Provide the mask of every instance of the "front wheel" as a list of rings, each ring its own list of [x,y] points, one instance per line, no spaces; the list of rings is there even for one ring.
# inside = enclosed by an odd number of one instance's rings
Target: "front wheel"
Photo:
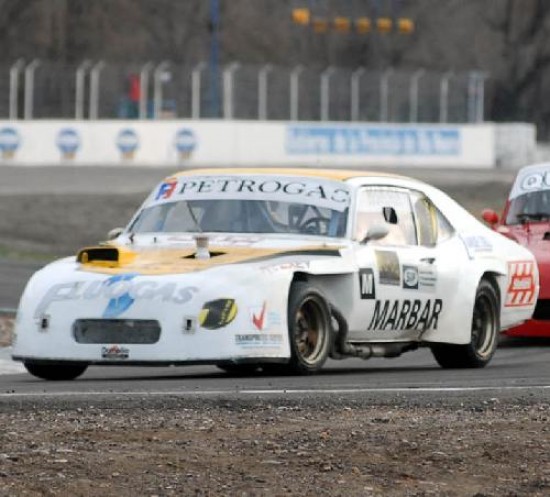
[[[24,366],[30,374],[41,379],[56,381],[73,380],[83,374],[89,365],[85,364],[48,364],[28,362],[24,362]]]
[[[331,344],[331,325],[329,308],[323,295],[313,286],[305,282],[297,282],[292,285],[289,297],[288,318],[288,325],[291,355],[289,365],[292,372],[299,374],[311,374],[320,370],[328,357]]]
[[[480,283],[477,290],[474,305],[471,329],[471,342],[465,345],[443,344],[432,344],[431,349],[434,356],[439,365],[444,368],[482,368],[488,364],[496,351],[500,327],[499,300],[496,290],[490,282],[484,279]]]

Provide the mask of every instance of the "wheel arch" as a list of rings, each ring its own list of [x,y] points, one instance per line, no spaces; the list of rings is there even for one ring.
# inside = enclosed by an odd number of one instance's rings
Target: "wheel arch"
[[[495,290],[496,295],[498,299],[498,305],[499,309],[501,308],[502,296],[506,290],[506,275],[499,272],[489,270],[483,273],[480,279],[480,284],[482,280],[487,280]]]

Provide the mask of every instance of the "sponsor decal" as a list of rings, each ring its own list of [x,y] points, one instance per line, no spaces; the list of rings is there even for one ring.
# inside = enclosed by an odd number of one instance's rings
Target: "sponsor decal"
[[[514,184],[510,193],[510,199],[513,199],[523,194],[539,190],[545,190],[550,189],[550,168],[546,167],[533,171],[534,170],[526,171],[521,177],[522,172],[519,173],[518,178]]]
[[[174,140],[174,145],[178,153],[178,157],[180,161],[188,160],[195,149],[197,145],[197,141],[196,137],[194,133],[191,129],[186,128],[182,128],[176,132]]]
[[[388,251],[375,251],[376,258],[379,274],[379,284],[394,285],[399,286],[401,282],[400,277],[400,268],[398,256],[396,252]]]
[[[516,261],[508,263],[508,283],[505,302],[505,307],[514,307],[529,306],[533,304],[535,300],[535,293],[536,287],[534,262],[530,261]]]
[[[437,280],[437,274],[436,270],[429,266],[425,268],[421,267],[418,269],[418,273],[419,287],[425,290],[435,289],[436,284]]]
[[[133,160],[135,153],[139,146],[139,139],[137,134],[134,130],[130,129],[123,129],[118,133],[116,140],[116,144],[118,148],[121,153],[124,160]]]
[[[370,330],[420,330],[437,329],[439,315],[442,309],[443,304],[441,299],[436,299],[423,301],[415,299],[415,300],[392,300],[376,301],[371,321],[367,329]]]
[[[338,203],[345,203],[349,202],[349,192],[343,188],[334,188],[330,189],[325,185],[297,180],[281,180],[277,178],[227,178],[223,179],[207,178],[202,179],[192,180],[183,182],[179,192],[182,196],[189,192],[196,193],[234,193],[271,194],[280,193],[289,197],[296,196],[302,196],[313,199],[328,200]]]
[[[174,282],[162,282],[146,278],[139,282],[134,279],[139,275],[133,274],[114,276],[105,280],[68,282],[54,285],[44,295],[35,310],[34,318],[38,319],[45,313],[52,303],[74,301],[89,301],[99,299],[108,299],[108,303],[103,315],[104,319],[115,317],[126,311],[137,301],[156,301],[165,303],[184,304],[190,301],[199,290],[197,287],[179,285]]]
[[[285,262],[273,265],[263,266],[259,269],[262,271],[271,274],[288,271],[292,271],[309,270],[309,262],[305,261],[303,262]]]
[[[256,245],[262,242],[264,238],[249,236],[242,236],[226,235],[216,236],[214,235],[209,238],[211,245],[218,245],[236,247],[248,247]],[[176,242],[180,243],[189,242],[194,248],[196,245],[195,237],[190,235],[174,235],[167,237],[167,242]]]
[[[175,179],[169,179],[161,184],[157,193],[154,200],[166,200],[170,198],[176,189],[179,180]]]
[[[251,310],[251,316],[252,322],[255,328],[260,331],[264,330],[264,325],[266,325],[266,302],[264,301],[263,305],[259,308],[255,308]]]
[[[462,154],[462,137],[460,129],[456,127],[434,127],[364,126],[350,125],[342,126],[320,125],[291,125],[287,127],[286,140],[286,149],[288,154],[305,155],[317,155],[321,154],[340,155],[364,155],[451,156],[456,156]]]
[[[0,150],[2,159],[13,159],[20,145],[21,141],[20,135],[16,129],[9,127],[4,128],[0,129]]]
[[[476,253],[486,252],[490,252],[494,249],[491,243],[488,239],[481,235],[461,235],[461,238],[467,250],[469,257],[472,258],[474,257]]]
[[[549,178],[550,171],[541,171],[525,176],[521,183],[521,187],[523,190],[530,191],[540,189],[546,189],[550,188],[550,176]]]
[[[103,318],[116,318],[131,307],[135,300],[131,294],[127,291],[119,295],[115,294],[115,296],[110,299],[107,306],[103,314]],[[123,282],[128,282],[135,278],[138,274],[124,274],[111,277],[103,283],[108,287]]]
[[[403,289],[419,289],[419,272],[417,267],[413,266],[403,265],[402,269],[403,281]]]
[[[205,176],[181,177],[177,190],[173,195],[180,200],[226,199],[243,199],[250,198],[256,200],[281,201],[326,207],[341,212],[348,208],[350,203],[350,192],[347,186],[341,182],[321,179],[264,175],[265,176]]]
[[[71,128],[66,128],[60,130],[57,136],[56,144],[61,153],[62,159],[67,160],[73,160],[80,146],[80,137],[77,131]]]
[[[278,312],[270,311],[268,309],[267,303],[265,300],[261,306],[249,307],[249,312],[250,320],[254,328],[258,331],[266,331],[272,326],[281,324],[280,314]]]
[[[108,347],[102,347],[101,354],[103,359],[117,360],[124,359],[129,359],[129,349],[125,347],[122,347],[118,345],[113,345]]]
[[[238,308],[234,299],[217,299],[204,304],[199,314],[199,323],[201,327],[212,330],[218,329],[226,326],[234,320],[238,312]]]
[[[360,299],[375,299],[375,288],[374,273],[371,268],[365,268],[359,270],[359,275]]]
[[[263,333],[261,334],[239,334],[235,335],[235,341],[236,345],[246,348],[277,348],[281,346],[283,342],[283,334],[275,334]]]

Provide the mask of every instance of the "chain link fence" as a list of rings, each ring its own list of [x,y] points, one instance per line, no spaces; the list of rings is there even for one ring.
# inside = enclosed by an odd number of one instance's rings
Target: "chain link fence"
[[[351,69],[338,67],[318,68],[304,67],[258,66],[235,63],[219,68],[203,63],[194,66],[176,65],[166,62],[135,65],[118,65],[94,61],[85,61],[73,67],[45,61],[18,61],[11,65],[0,67],[0,118],[5,119],[121,119],[220,118],[257,120],[350,121],[439,123],[475,123],[484,121],[486,75],[476,71],[461,73],[438,73],[421,70],[407,71],[388,69],[379,71],[362,68]]]

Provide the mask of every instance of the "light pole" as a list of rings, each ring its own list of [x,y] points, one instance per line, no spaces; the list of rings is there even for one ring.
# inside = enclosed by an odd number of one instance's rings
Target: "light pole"
[[[380,116],[379,118],[380,122],[387,122],[389,118],[389,81],[390,77],[394,71],[393,68],[388,68],[382,73],[380,80]]]
[[[76,71],[75,92],[75,120],[82,120],[84,117],[85,84],[85,79],[86,73],[92,64],[91,60],[84,60],[78,67]]]
[[[454,74],[452,70],[450,70],[443,74],[440,83],[440,123],[447,123],[449,114],[448,110],[449,104],[449,83]]]
[[[361,77],[365,72],[365,68],[361,67],[352,73],[350,81],[350,111],[351,121],[358,121],[360,116],[360,81]]]
[[[206,64],[202,62],[199,63],[193,68],[191,76],[192,83],[191,86],[191,115],[192,119],[200,119],[201,115],[201,74]]]
[[[38,59],[34,59],[30,64],[28,64],[24,72],[25,76],[24,97],[25,95],[24,106],[24,119],[28,120],[32,119],[33,115],[34,101],[34,75],[36,68],[40,65],[40,61]]]
[[[210,77],[210,95],[211,117],[219,117],[220,113],[219,82],[219,25],[220,17],[219,0],[210,0],[210,18],[211,40],[209,69]]]
[[[425,69],[420,69],[415,71],[411,77],[409,92],[409,122],[413,123],[418,122],[418,114],[419,100],[418,96],[419,88],[419,80],[423,77],[425,73]]]
[[[89,119],[95,120],[98,119],[99,97],[99,80],[100,74],[105,65],[104,61],[100,60],[93,66],[90,72],[90,90],[89,113]]]
[[[10,67],[10,88],[9,99],[10,103],[9,108],[9,118],[12,120],[18,119],[19,109],[18,105],[19,97],[19,85],[20,73],[25,65],[25,61],[23,59],[19,59]]]
[[[260,70],[258,74],[258,120],[267,120],[267,104],[268,82],[268,75],[272,68],[271,64],[265,64]]]
[[[328,121],[330,113],[330,78],[334,71],[334,67],[330,66],[325,69],[321,75],[320,80],[320,117],[321,121]]]
[[[299,117],[299,81],[300,75],[304,69],[302,66],[298,65],[299,66],[294,67],[290,74],[290,121],[297,121]]]
[[[153,119],[159,119],[161,114],[162,108],[163,99],[162,94],[162,89],[164,74],[167,70],[169,66],[169,61],[163,61],[157,65],[153,72]]]
[[[146,119],[148,114],[147,110],[149,87],[149,74],[153,66],[153,62],[148,62],[141,66],[140,73],[140,87],[139,110],[138,115],[140,119]]]

